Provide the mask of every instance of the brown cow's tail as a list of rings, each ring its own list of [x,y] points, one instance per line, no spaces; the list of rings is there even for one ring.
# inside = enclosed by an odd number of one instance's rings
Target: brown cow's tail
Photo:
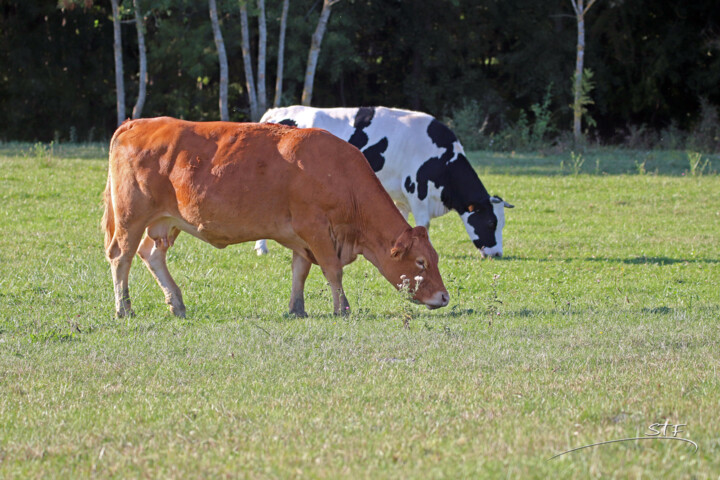
[[[101,227],[104,233],[104,241],[105,251],[107,252],[115,232],[115,218],[112,199],[111,178],[110,172],[108,172],[108,178],[104,194],[104,211],[101,223]]]

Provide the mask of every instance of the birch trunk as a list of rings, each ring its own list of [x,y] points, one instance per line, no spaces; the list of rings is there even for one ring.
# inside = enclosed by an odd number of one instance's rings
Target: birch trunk
[[[144,30],[144,23],[140,9],[139,0],[133,0],[135,15],[135,20],[138,38],[139,62],[139,85],[137,101],[132,111],[132,118],[136,119],[141,117],[146,97],[146,88],[148,80],[146,48]]]
[[[265,4],[264,0],[257,0],[258,12],[258,27],[259,31],[258,46],[257,71],[257,86],[258,108],[258,114],[261,116],[267,109],[266,78],[266,56],[267,34],[265,10]]]
[[[212,24],[214,39],[218,53],[220,69],[220,86],[219,99],[220,117],[222,121],[228,121],[229,117],[227,101],[228,89],[228,68],[226,52],[222,35],[220,28],[217,11],[216,0],[209,0],[209,11]]]
[[[584,62],[585,35],[584,24],[584,13],[583,0],[575,0],[572,2],[576,12],[577,28],[577,42],[576,63],[574,87],[573,120],[573,136],[575,143],[579,143],[582,134],[581,127],[582,106],[580,102],[581,98],[583,66]]]
[[[251,121],[258,121],[260,118],[254,81],[254,77],[250,49],[249,30],[247,8],[244,0],[240,0],[241,34],[241,44],[244,68],[245,75],[251,113]]]
[[[316,29],[313,35],[309,52],[304,82],[304,86],[301,101],[302,105],[309,106],[311,105],[314,82],[314,78],[317,66],[322,41],[330,15],[332,6],[340,0],[324,0],[322,9]]]
[[[590,0],[587,6],[584,6],[584,0],[570,0],[576,15],[577,27],[577,43],[576,66],[574,78],[573,129],[573,137],[576,144],[579,143],[582,137],[581,123],[583,106],[581,102],[582,92],[582,82],[584,63],[585,39],[585,27],[584,16],[596,0]]]
[[[282,95],[284,62],[284,53],[285,39],[289,6],[289,0],[283,0],[283,5],[281,17],[278,47],[277,72],[274,102],[273,106],[276,108],[280,107]]]
[[[118,127],[125,119],[125,99],[123,63],[122,50],[121,27],[119,9],[119,0],[111,0],[113,19],[114,43],[113,41],[114,50],[115,70],[116,92],[117,123]]]

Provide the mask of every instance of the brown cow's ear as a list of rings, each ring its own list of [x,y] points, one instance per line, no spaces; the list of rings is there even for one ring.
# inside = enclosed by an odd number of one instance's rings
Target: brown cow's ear
[[[406,254],[410,247],[412,243],[411,230],[408,229],[399,236],[396,241],[390,252],[392,258],[399,260]]]

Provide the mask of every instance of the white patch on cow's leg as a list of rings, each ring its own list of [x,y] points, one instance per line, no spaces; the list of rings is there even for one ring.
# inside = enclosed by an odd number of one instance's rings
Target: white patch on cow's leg
[[[177,316],[184,317],[186,312],[181,292],[179,288],[171,276],[167,267],[166,258],[166,252],[170,245],[174,243],[175,236],[171,234],[154,240],[148,236],[144,238],[138,250],[138,254],[141,258],[156,280],[163,292],[165,297],[165,301],[170,307],[172,313]]]
[[[293,251],[292,268],[292,287],[289,308],[289,313],[301,317],[307,317],[304,305],[304,285],[312,265],[310,261]]]
[[[268,253],[267,244],[266,240],[265,239],[261,239],[256,241],[254,248],[255,249],[258,256],[264,255]]]

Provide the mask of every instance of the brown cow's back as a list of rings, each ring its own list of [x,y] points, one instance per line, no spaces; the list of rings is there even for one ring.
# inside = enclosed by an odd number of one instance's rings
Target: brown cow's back
[[[179,215],[185,222],[198,228],[198,232],[190,232],[217,246],[269,237],[280,241],[287,240],[293,210],[309,204],[319,207],[338,223],[348,223],[357,213],[354,200],[356,190],[363,195],[387,196],[359,151],[348,149],[346,143],[324,131],[315,129],[299,129],[279,125],[239,124],[223,122],[193,123],[164,118],[135,121],[115,137],[111,163],[112,175],[147,186],[143,200],[158,217]],[[374,215],[383,214],[398,218],[395,208],[378,208]]]

